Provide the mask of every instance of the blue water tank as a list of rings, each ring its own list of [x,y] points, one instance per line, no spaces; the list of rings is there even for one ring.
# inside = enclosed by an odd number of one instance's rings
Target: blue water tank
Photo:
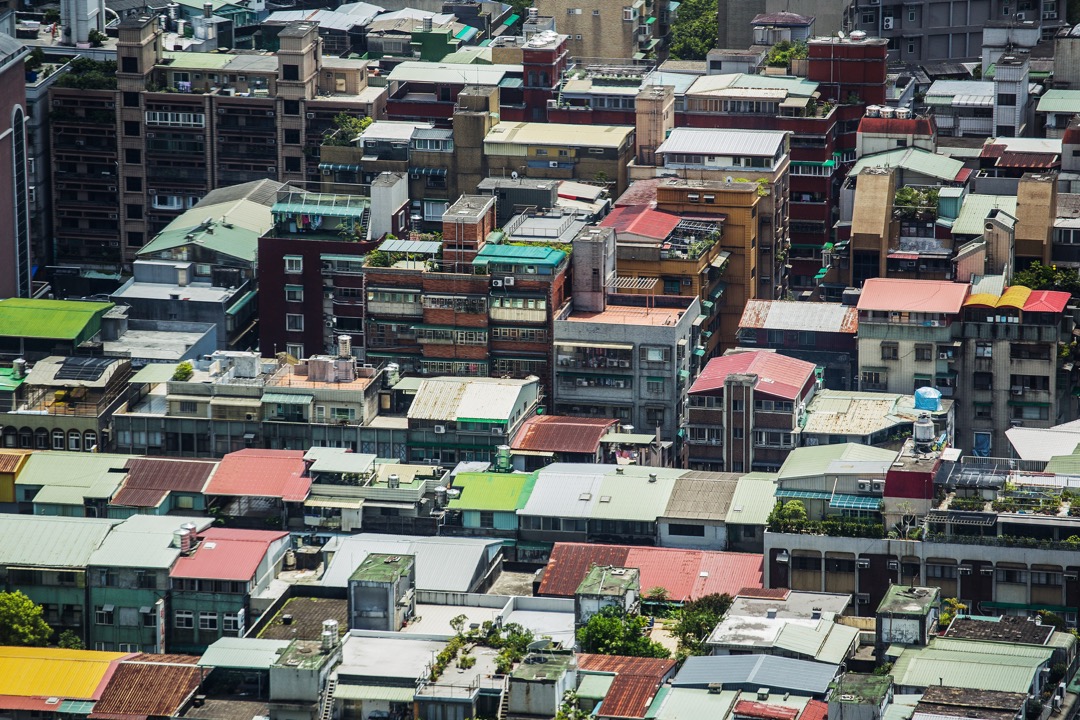
[[[915,391],[915,409],[933,412],[937,412],[941,410],[941,392],[935,388],[931,387],[921,387]]]

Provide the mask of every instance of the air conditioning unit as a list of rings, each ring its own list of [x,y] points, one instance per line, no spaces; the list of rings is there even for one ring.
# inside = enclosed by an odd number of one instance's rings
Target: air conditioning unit
[[[1011,421],[1011,426],[1014,427],[1023,427],[1023,420],[1014,419],[1012,420]]]
[[[1046,12],[1048,13],[1044,13],[1044,19],[1049,20],[1056,20],[1058,16],[1059,15],[1055,12]]]
[[[323,169],[322,171],[322,175],[327,176],[328,176],[332,175],[332,171],[328,169]]]
[[[1026,19],[1026,14],[1022,12],[1018,12],[1017,14],[1016,12],[1015,19],[1018,21],[1025,21]]]
[[[994,567],[981,567],[980,570],[980,574],[986,576],[993,575],[994,571]]]
[[[246,413],[244,418],[248,421],[254,421],[258,419],[256,413]]]
[[[870,567],[870,563],[869,559],[861,558],[857,560],[857,567],[865,569]]]
[[[858,593],[857,596],[857,602],[859,605],[870,604],[870,597],[869,593]]]
[[[892,30],[893,28],[894,19],[891,17],[886,17],[882,19],[883,30]]]
[[[307,112],[309,113],[306,113],[306,118],[309,119],[314,119],[315,117],[315,113],[311,112]]]
[[[1020,386],[1015,386],[1011,388],[1011,394],[1015,396],[1020,396],[1024,394],[1024,388]]]
[[[619,367],[624,368],[629,368],[630,366],[630,361],[626,360],[620,360],[619,363]]]
[[[692,279],[688,277],[684,277],[682,281],[682,285],[687,286],[692,285]]]
[[[446,425],[435,425],[433,429],[434,434],[446,434]]]
[[[492,287],[503,287],[503,281],[498,279],[493,279],[491,285],[492,283]]]
[[[111,192],[116,192],[117,190],[117,186],[108,186],[108,191]]]
[[[276,173],[276,166],[267,166],[266,171],[269,173]]]
[[[266,144],[271,145],[275,144],[276,140],[275,138],[269,137],[265,139]]]
[[[560,166],[559,165],[558,161],[549,161],[549,168],[557,168]]]
[[[900,564],[899,566],[899,561],[895,560],[889,560],[888,563],[888,570],[899,570]]]
[[[491,435],[496,436],[500,436],[504,433],[503,432],[502,428],[497,427],[493,427],[492,429],[491,427]]]
[[[220,108],[217,108],[217,114],[225,114],[226,112],[226,108],[222,107],[218,107]]]
[[[275,112],[273,110],[269,110],[267,111],[266,112],[266,116],[271,117],[275,116]]]
[[[958,567],[958,575],[970,575],[972,572],[972,567],[963,565]]]
[[[503,278],[503,285],[506,287],[510,287],[514,286],[515,278],[512,276],[507,276]]]
[[[116,213],[110,213],[108,217],[108,219],[114,220],[118,219],[118,217]]]
[[[558,101],[555,99],[548,99],[547,102],[547,109],[557,109],[558,105]]]
[[[945,360],[949,359],[949,357],[948,353],[944,352],[940,352],[938,355],[938,359],[941,360]]]

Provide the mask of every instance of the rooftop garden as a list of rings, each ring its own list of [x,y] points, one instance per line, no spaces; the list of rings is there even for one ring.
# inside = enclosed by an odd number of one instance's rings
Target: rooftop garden
[[[809,520],[804,505],[800,500],[791,500],[786,502],[778,501],[768,517],[768,527],[771,532],[820,535],[861,538],[882,538],[886,537],[884,524],[873,520],[844,517],[830,517],[823,520]]]
[[[1047,487],[1026,486],[1019,487],[1009,482],[991,501],[979,495],[969,496],[948,493],[939,509],[966,512],[988,512],[1080,517],[1080,491]]]
[[[323,145],[339,147],[345,147],[354,146],[356,138],[373,123],[373,118],[365,116],[359,117],[343,112],[334,117],[332,126],[324,136]]]
[[[116,75],[117,65],[115,61],[98,61],[83,57],[79,57],[71,61],[68,71],[55,81],[55,87],[75,88],[85,90],[115,90],[117,85]]]
[[[937,218],[938,210],[939,192],[937,188],[918,189],[913,187],[906,186],[898,189],[894,197],[894,213],[900,220],[933,220]]]

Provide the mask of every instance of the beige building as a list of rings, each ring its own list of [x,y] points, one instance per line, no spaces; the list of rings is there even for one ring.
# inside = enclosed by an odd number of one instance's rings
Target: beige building
[[[607,0],[537,0],[534,6],[540,15],[553,17],[558,32],[569,36],[567,44],[570,55],[576,59],[592,58],[641,59],[657,57],[662,52],[668,28],[669,3],[642,0],[624,0],[618,3]]]

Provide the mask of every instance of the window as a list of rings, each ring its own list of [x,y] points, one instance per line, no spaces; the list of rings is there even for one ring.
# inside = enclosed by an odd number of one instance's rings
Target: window
[[[52,450],[66,450],[65,434],[62,430],[57,429],[52,432]]]
[[[194,401],[179,401],[179,412],[186,414],[192,414],[196,412],[198,407],[197,403]]]
[[[916,11],[913,9],[909,9],[908,16],[907,15],[908,22],[915,22],[916,20]]]
[[[916,46],[914,42],[909,42],[907,46],[907,52],[910,56],[910,54],[915,54],[916,50]]]
[[[77,430],[71,430],[68,434],[68,450],[73,451],[81,451],[82,447],[81,441],[82,437],[80,432]]]
[[[127,177],[125,180],[125,190],[128,192],[142,192],[142,179],[137,177]]]
[[[933,360],[933,345],[917,344],[915,347],[915,357],[916,361],[924,362]]]
[[[898,343],[884,342],[880,344],[881,352],[881,360],[898,360]]]
[[[988,358],[992,357],[993,343],[987,342],[977,342],[975,348],[975,357],[984,357]]]
[[[136,220],[141,220],[143,217],[143,206],[140,204],[126,204],[126,215],[127,219]]]
[[[973,386],[975,390],[993,390],[993,373],[989,372],[973,372]]]
[[[647,393],[656,395],[663,394],[664,388],[664,380],[657,378],[648,378],[646,384],[646,391]]]
[[[733,439],[740,440],[744,438],[744,429],[739,427],[735,427],[731,429]]]
[[[489,511],[481,511],[479,514],[479,526],[483,528],[494,528],[494,513]]]
[[[283,113],[286,115],[300,115],[300,104],[298,100],[285,100],[283,103]]]
[[[286,353],[296,359],[302,359],[305,357],[304,350],[304,346],[300,344],[287,343],[286,346]]]
[[[137,149],[125,149],[125,163],[138,165],[141,164],[141,151]]]
[[[1016,94],[1004,93],[999,93],[997,96],[997,104],[1003,106],[1016,106],[1017,97]]]
[[[638,16],[637,10],[632,7],[623,7],[623,20],[631,22],[636,20]]]
[[[100,625],[114,625],[114,605],[104,605],[95,607],[95,624]]]
[[[286,300],[292,302],[303,302],[303,286],[295,285],[285,285],[285,292]]]
[[[295,64],[282,64],[282,79],[286,81],[299,81],[299,66]]]
[[[1000,583],[1023,584],[1027,583],[1027,571],[1010,569],[997,569],[995,572],[995,580]]]
[[[137,137],[141,135],[141,124],[137,121],[124,121],[123,125],[124,129],[124,136]]]
[[[224,613],[222,619],[222,625],[223,633],[228,636],[237,636],[239,633],[240,625],[238,613]]]
[[[300,172],[302,168],[301,158],[297,157],[285,157],[285,172]]]
[[[139,107],[139,92],[122,92],[122,102],[125,107]]]
[[[194,627],[194,615],[193,611],[185,610],[176,610],[174,617],[174,626],[179,629],[190,629]]]
[[[287,144],[300,144],[301,140],[301,134],[299,129],[286,129],[284,132],[284,142]]]
[[[304,316],[299,314],[286,314],[286,331],[304,331]]]
[[[744,404],[743,400],[739,399],[731,399],[731,412],[743,412],[744,408]]]
[[[217,630],[218,626],[218,617],[216,613],[199,612],[199,630]]]
[[[300,256],[284,256],[285,272],[288,273],[301,273],[303,270],[303,258]]]
[[[697,537],[704,537],[705,533],[705,529],[703,525],[673,524],[668,524],[668,534],[674,536]]]

